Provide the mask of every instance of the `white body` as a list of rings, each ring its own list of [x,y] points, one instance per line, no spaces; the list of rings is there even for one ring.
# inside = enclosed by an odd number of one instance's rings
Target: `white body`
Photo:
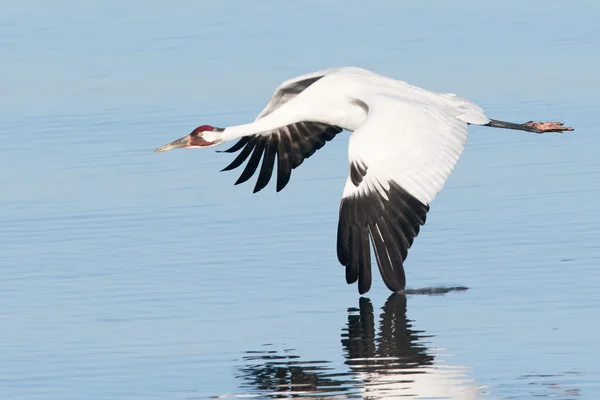
[[[489,124],[489,120],[477,105],[451,94],[434,93],[360,68],[348,67],[319,71],[284,82],[274,93],[268,104],[253,123],[226,128],[222,131],[204,133],[203,139],[213,143],[240,139],[228,152],[240,151],[239,156],[223,170],[237,168],[248,158],[247,164],[236,184],[247,181],[261,165],[254,192],[266,187],[275,169],[277,159],[277,191],[282,190],[288,182],[292,171],[344,129],[352,132],[348,148],[350,171],[343,193],[338,226],[337,251],[338,259],[346,268],[346,283],[358,282],[359,293],[366,293],[371,285],[371,243],[383,281],[394,292],[404,290],[406,281],[403,263],[414,240],[425,222],[430,203],[442,188],[461,154],[466,141],[468,124]]]
[[[207,125],[200,126],[187,136],[156,149],[160,153],[174,148],[209,147],[237,139],[237,143],[223,152],[239,154],[223,171],[235,169],[247,162],[236,184],[244,183],[260,170],[254,189],[255,193],[265,188],[275,174],[277,178],[276,190],[280,191],[289,183],[292,171],[345,129],[352,132],[349,142],[349,175],[343,190],[337,233],[337,254],[339,262],[346,267],[346,283],[358,283],[359,294],[369,291],[372,281],[371,252],[373,248],[381,276],[387,287],[394,292],[404,291],[406,282],[404,265],[409,249],[425,223],[430,203],[443,187],[463,151],[469,124],[541,133],[571,131],[560,122],[529,122],[520,124],[488,119],[480,107],[453,94],[434,93],[357,67],[344,67],[319,71],[287,80],[275,90],[267,106],[252,123],[220,129]]]
[[[461,154],[466,141],[468,124],[486,124],[490,121],[478,105],[452,94],[436,93],[356,67],[345,67],[320,71],[286,81],[279,88],[285,88],[299,81],[315,76],[324,76],[297,95],[278,100],[276,91],[271,101],[254,123],[224,129],[223,138],[229,140],[253,133],[269,134],[287,124],[300,121],[316,121],[339,126],[352,132],[349,148],[349,161],[359,159],[369,165],[367,177],[358,189],[348,181],[344,190],[344,198],[357,190],[371,190],[386,187],[386,181],[391,179],[397,182],[407,191],[425,204],[429,204],[442,188]],[[273,110],[274,105],[279,107]]]

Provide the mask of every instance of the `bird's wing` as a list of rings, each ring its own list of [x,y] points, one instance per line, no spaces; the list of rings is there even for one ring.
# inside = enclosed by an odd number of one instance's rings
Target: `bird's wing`
[[[274,91],[268,104],[255,119],[259,119],[269,114],[296,96],[317,81],[326,75],[340,68],[332,68],[318,71],[286,80]]]
[[[405,277],[403,264],[414,239],[425,222],[430,203],[443,186],[461,154],[467,138],[467,123],[457,118],[457,112],[449,107],[390,96],[380,95],[365,102],[369,110],[366,121],[351,135],[349,149],[350,173],[345,186],[339,213],[337,252],[340,263],[346,267],[346,279],[349,284],[358,281],[358,289],[361,294],[369,290],[371,283],[370,239],[383,280],[390,290],[399,291],[405,289]]]
[[[235,185],[245,182],[254,175],[260,164],[260,171],[253,192],[255,193],[263,189],[270,180],[275,166],[275,162],[277,158],[277,182],[276,189],[279,193],[289,182],[292,171],[324,145],[342,131],[340,127],[314,122],[307,121],[288,125],[273,131],[243,137],[232,147],[224,152],[233,152],[240,151],[236,158],[221,171],[231,170],[240,166],[250,157],[248,162]]]
[[[236,184],[243,183],[253,176],[260,164],[260,171],[254,190],[254,194],[262,189],[269,183],[277,158],[277,181],[276,190],[280,192],[287,184],[291,176],[291,171],[299,166],[307,158],[308,158],[343,130],[339,127],[310,121],[306,121],[284,126],[276,130],[264,132],[260,134],[242,137],[235,145],[223,152],[232,153],[242,150],[235,159],[226,167],[222,171],[232,170],[240,166],[246,159],[250,158]],[[329,69],[316,72],[288,80],[278,87],[273,94],[271,100],[257,118],[259,119],[270,113],[284,104],[314,83],[335,69]]]

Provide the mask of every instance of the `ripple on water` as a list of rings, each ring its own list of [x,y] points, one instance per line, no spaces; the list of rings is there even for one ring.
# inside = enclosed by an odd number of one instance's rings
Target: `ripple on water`
[[[392,294],[382,308],[378,318],[370,299],[364,297],[360,298],[359,307],[348,309],[348,321],[341,331],[341,344],[345,361],[342,367],[331,361],[321,360],[305,360],[292,349],[275,350],[273,345],[265,345],[263,349],[246,352],[238,369],[237,377],[240,381],[241,394],[220,395],[215,397],[263,396],[270,397],[290,396],[296,397],[367,398],[393,398],[397,397],[436,398],[477,399],[484,395],[486,389],[468,376],[469,368],[449,365],[440,358],[446,358],[439,350],[427,347],[426,340],[430,336],[413,327],[413,322],[406,317],[407,297],[402,294]]]

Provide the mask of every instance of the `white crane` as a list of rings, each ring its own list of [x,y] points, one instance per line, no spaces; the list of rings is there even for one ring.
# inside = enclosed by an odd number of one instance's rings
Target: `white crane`
[[[154,150],[160,152],[176,148],[211,147],[237,139],[237,143],[225,152],[241,152],[224,170],[234,169],[250,158],[236,184],[246,181],[259,169],[254,192],[261,191],[269,182],[277,160],[277,191],[282,190],[289,182],[291,171],[343,130],[352,132],[349,142],[349,174],[344,188],[340,207],[337,240],[338,261],[346,267],[346,281],[350,284],[358,281],[359,294],[367,293],[371,285],[370,238],[382,278],[389,289],[395,292],[405,289],[405,274],[403,264],[414,239],[425,222],[430,203],[442,188],[463,150],[469,124],[529,131],[538,133],[574,130],[558,122],[530,122],[519,124],[489,119],[478,105],[452,94],[435,93],[357,67],[342,67],[319,71],[288,80],[276,89],[270,101],[254,122],[222,129],[207,125],[199,126],[188,135]]]

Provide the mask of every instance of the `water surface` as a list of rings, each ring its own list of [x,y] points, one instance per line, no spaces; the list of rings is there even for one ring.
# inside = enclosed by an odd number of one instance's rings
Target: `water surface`
[[[0,171],[0,391],[2,399],[199,399],[214,396],[325,396],[387,398],[395,397],[596,399],[600,397],[600,346],[597,341],[600,274],[600,140],[599,131],[600,7],[596,2],[510,1],[494,4],[470,1],[409,3],[390,1],[366,4],[346,1],[246,2],[235,0],[209,3],[184,0],[161,5],[138,1],[91,3],[60,1],[5,2],[0,19]],[[428,221],[412,249],[406,264],[409,288],[468,286],[470,290],[439,295],[391,296],[377,276],[368,295],[360,299],[355,287],[347,286],[335,254],[337,211],[347,172],[347,134],[341,135],[298,168],[284,191],[276,194],[273,185],[253,196],[251,184],[234,186],[237,175],[218,172],[232,157],[207,150],[152,153],[153,149],[205,123],[224,127],[253,120],[282,79],[334,65],[359,65],[433,90],[454,92],[480,103],[493,118],[516,121],[561,119],[577,129],[566,135],[541,135],[473,127],[467,149],[445,188],[431,206]]]

